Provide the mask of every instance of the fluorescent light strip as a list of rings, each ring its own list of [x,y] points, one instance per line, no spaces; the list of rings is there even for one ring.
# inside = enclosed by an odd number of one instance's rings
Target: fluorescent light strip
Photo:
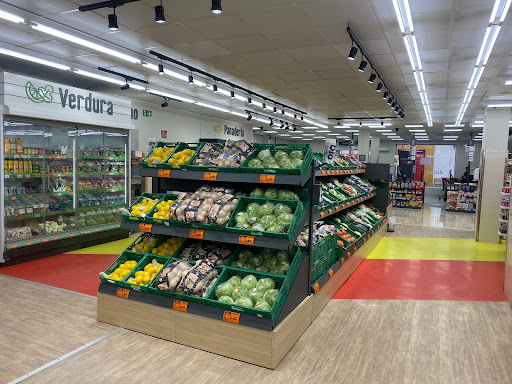
[[[163,97],[167,97],[167,98],[179,100],[183,102],[194,103],[194,100],[190,99],[180,96],[157,90],[153,89],[147,89],[148,94],[149,93],[152,93]]]
[[[311,141],[314,139],[308,138],[305,138],[301,140],[305,141]]]
[[[38,23],[33,23],[29,25],[34,29],[41,32],[81,45],[95,50],[132,63],[139,64],[143,62],[139,59],[134,57],[114,50],[92,42],[81,38],[58,30]]]
[[[242,113],[234,111],[230,111],[230,113],[236,116],[247,118],[247,113]]]
[[[414,135],[412,136],[424,136],[429,135],[425,132],[417,132],[412,134]]]
[[[501,28],[501,25],[492,25],[487,28],[481,48],[476,62],[476,66],[485,66],[490,56],[490,54],[494,45]]]
[[[455,139],[453,138],[452,138],[443,138],[444,141],[457,141],[456,137]]]
[[[327,134],[327,136],[338,136],[338,134],[336,133],[331,133]]]
[[[387,136],[394,136],[397,134],[393,133],[382,133],[382,135]]]
[[[288,137],[292,136],[289,134],[278,134],[278,136]]]
[[[387,132],[392,132],[392,130],[387,129],[381,130],[383,129],[377,129],[376,131],[380,133]]]
[[[425,127],[421,124],[419,125],[403,125],[407,128],[421,128]]]
[[[0,10],[0,18],[2,19],[16,23],[24,23],[25,21],[25,19],[5,11]]]
[[[77,74],[100,80],[119,85],[123,85],[127,82],[118,79],[109,77],[102,75],[78,69],[74,72],[77,73]]]
[[[303,136],[315,136],[315,134],[304,133]]]
[[[269,130],[267,131],[263,131],[268,134],[273,134],[277,133],[277,131]]]
[[[444,132],[462,132],[462,129],[450,128],[448,129],[444,129]]]
[[[360,131],[356,130],[345,130],[345,132],[350,133],[357,133]]]
[[[350,125],[336,125],[334,126],[332,127],[334,128],[350,128]]]
[[[512,107],[512,103],[507,103],[509,104],[488,104],[488,107],[491,108],[503,108]]]
[[[423,129],[410,129],[409,132],[425,132],[425,130]]]
[[[293,139],[302,139],[302,137],[300,136],[298,137],[290,137]]]
[[[456,139],[459,137],[457,136],[443,136],[444,139]]]
[[[399,23],[400,29],[402,33],[409,32],[413,32],[413,28],[412,19],[408,2],[407,0],[393,0],[394,7],[397,17]]]
[[[316,136],[312,138],[316,139],[327,139],[325,137],[319,136]]]
[[[319,128],[317,127],[311,127],[307,126],[309,127],[302,127],[302,129],[309,130],[316,130]]]
[[[405,139],[400,138],[394,138],[390,140],[395,141],[401,141]]]
[[[2,48],[0,48],[0,54],[2,54],[28,61],[40,64],[58,69],[63,70],[71,70],[71,67],[50,61],[21,53]]]
[[[319,133],[328,133],[332,131],[329,130],[319,130],[315,132]]]

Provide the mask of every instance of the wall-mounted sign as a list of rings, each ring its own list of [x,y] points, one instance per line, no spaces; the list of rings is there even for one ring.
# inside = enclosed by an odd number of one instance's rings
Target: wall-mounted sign
[[[0,74],[0,104],[7,106],[7,114],[80,123],[132,129],[131,116],[132,112],[130,100],[68,86],[52,82],[15,74],[4,72]]]
[[[150,110],[145,110],[144,108],[143,112],[143,116],[146,117],[152,118],[152,111]]]
[[[167,132],[168,134],[167,130],[161,130],[161,138],[167,138]]]
[[[334,139],[327,139],[325,140],[324,159],[324,163],[332,164],[334,159],[334,157],[336,154],[336,140]]]

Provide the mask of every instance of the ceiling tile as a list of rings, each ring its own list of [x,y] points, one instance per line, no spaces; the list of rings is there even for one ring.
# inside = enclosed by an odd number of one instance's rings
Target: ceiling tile
[[[254,65],[260,65],[281,64],[285,64],[293,62],[291,58],[283,52],[276,50],[277,51],[272,51],[252,53],[242,54],[241,56],[245,58],[250,61]]]
[[[263,36],[259,34],[252,34],[254,35],[241,36],[237,36],[232,38],[226,39],[222,39],[216,40],[217,43],[227,49],[235,53],[249,53],[262,52],[277,49],[271,41]]]
[[[181,23],[173,23],[167,22],[163,25],[140,28],[139,32],[156,40],[165,45],[172,46],[183,43],[190,43],[209,40],[207,38],[189,28]]]
[[[257,32],[252,23],[248,23],[234,15],[226,15],[222,14],[222,17],[209,17],[202,19],[191,20],[184,22],[184,25],[195,31],[198,33],[206,34],[212,40],[231,38],[234,36],[241,36],[253,34]]]
[[[232,54],[230,51],[213,42],[207,41],[205,42],[188,43],[178,44],[174,47],[179,51],[180,51],[199,59],[204,58],[224,55],[228,55]]]
[[[314,46],[301,48],[289,49],[285,51],[286,53],[294,59],[299,62],[317,60],[326,60],[334,58],[340,58],[340,53],[329,45],[324,46]]]

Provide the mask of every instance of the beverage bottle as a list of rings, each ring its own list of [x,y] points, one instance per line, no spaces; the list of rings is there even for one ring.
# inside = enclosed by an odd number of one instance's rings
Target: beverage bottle
[[[7,138],[5,138],[4,141],[4,151],[6,154],[11,153],[10,140]]]
[[[9,164],[8,171],[7,173],[12,174],[14,173],[14,162],[13,160],[9,160]]]
[[[19,137],[16,141],[16,152],[19,154],[23,154],[24,152],[24,148],[22,142],[20,138]]]
[[[18,172],[19,174],[18,169],[18,161],[16,160],[14,160],[13,165],[14,165],[13,169],[13,173],[17,174]]]
[[[16,140],[14,139],[10,139],[11,154],[12,153],[16,153]]]
[[[32,173],[33,168],[32,167],[32,161],[28,161],[28,173]]]
[[[29,162],[25,160],[24,162],[23,160],[23,173],[30,173],[29,170],[28,163]]]

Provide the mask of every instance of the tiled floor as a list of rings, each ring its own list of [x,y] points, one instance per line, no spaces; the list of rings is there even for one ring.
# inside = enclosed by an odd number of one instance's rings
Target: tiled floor
[[[399,208],[393,207],[390,216],[390,222],[393,223],[419,227],[432,228],[454,229],[473,232],[475,227],[475,214],[462,212],[447,212],[440,206],[428,205],[421,209]]]

